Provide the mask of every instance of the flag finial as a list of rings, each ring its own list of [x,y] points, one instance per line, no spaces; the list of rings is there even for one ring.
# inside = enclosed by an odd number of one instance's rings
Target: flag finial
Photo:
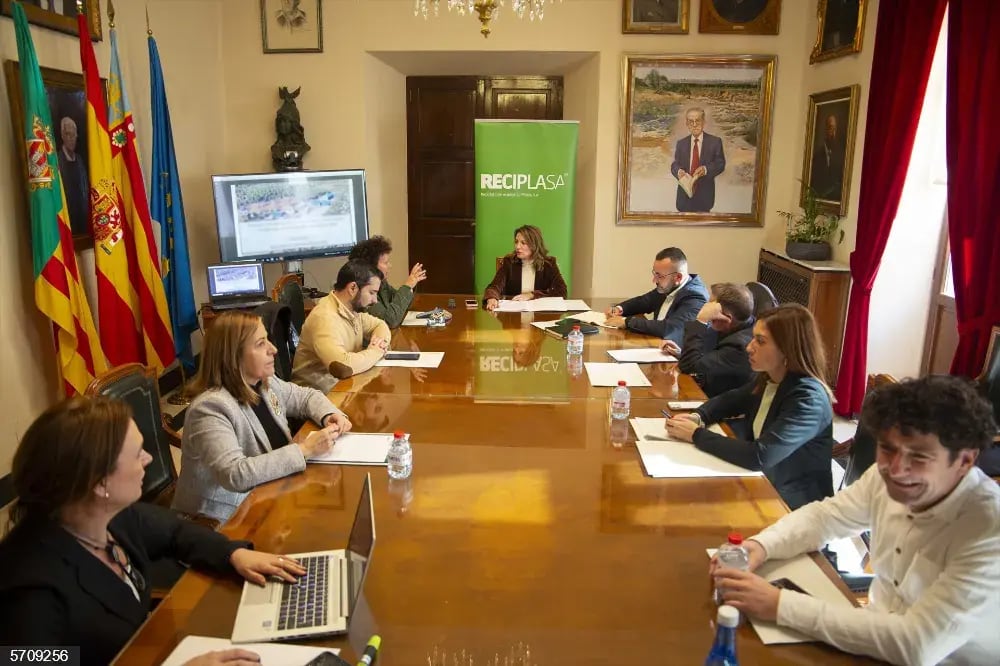
[[[109,28],[114,30],[115,26],[115,11],[114,6],[112,0],[108,0],[108,8]]]
[[[148,2],[145,7],[146,26],[147,30],[147,35],[152,38],[153,32],[151,29],[149,19]]]

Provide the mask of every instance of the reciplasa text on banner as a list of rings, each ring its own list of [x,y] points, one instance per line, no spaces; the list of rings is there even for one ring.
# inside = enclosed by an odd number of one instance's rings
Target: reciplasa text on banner
[[[538,196],[540,190],[548,191],[561,189],[565,187],[569,177],[568,173],[555,174],[501,173],[481,173],[480,178],[480,197],[512,196]]]

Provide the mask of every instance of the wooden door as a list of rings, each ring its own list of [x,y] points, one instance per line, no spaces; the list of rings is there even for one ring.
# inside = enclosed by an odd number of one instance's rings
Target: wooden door
[[[407,77],[408,220],[409,266],[420,261],[428,268],[428,278],[420,287],[425,293],[472,293],[474,289],[475,195],[474,172],[474,120],[481,118],[562,119],[562,77]]]

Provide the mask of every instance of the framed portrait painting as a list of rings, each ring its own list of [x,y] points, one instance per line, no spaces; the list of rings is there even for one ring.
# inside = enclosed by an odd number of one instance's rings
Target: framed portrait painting
[[[804,205],[807,188],[813,189],[819,207],[824,212],[844,216],[847,211],[853,160],[860,91],[860,85],[854,85],[810,95],[802,175],[802,189],[800,203]]]
[[[779,31],[781,0],[702,0],[699,21],[699,33],[719,33],[730,34],[735,33],[761,35],[777,35]]]
[[[319,53],[323,52],[322,31],[322,0],[260,0],[261,21],[263,50],[264,54],[283,53]]]
[[[75,36],[78,34],[76,0],[21,0],[27,18],[30,23]],[[102,37],[102,32],[99,0],[83,0],[83,10],[92,40],[101,41]],[[0,0],[0,11],[6,16],[11,16],[11,10],[12,0]]]
[[[623,61],[623,85],[618,200],[618,224],[707,224],[743,226],[760,226],[768,161],[775,61],[774,55],[654,55],[626,54]]]
[[[688,25],[689,20],[690,0],[623,0],[622,5],[623,12],[622,29],[623,34],[687,34],[689,30]]]
[[[810,57],[810,64],[861,52],[867,0],[818,0],[817,10],[818,24],[816,41]]]
[[[88,159],[87,150],[86,97],[84,81],[82,74],[40,67],[53,125],[52,130],[56,150],[61,183],[65,194],[75,248],[79,249],[94,247],[90,230],[90,213]],[[8,60],[4,64],[13,125],[18,137],[23,137],[25,119],[19,65],[17,61]],[[25,187],[27,189],[27,160],[24,140],[17,140],[17,144]]]

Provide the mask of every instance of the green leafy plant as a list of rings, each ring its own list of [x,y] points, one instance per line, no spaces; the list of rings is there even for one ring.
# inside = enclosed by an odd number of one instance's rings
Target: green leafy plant
[[[838,244],[842,242],[845,236],[844,230],[839,228],[842,217],[838,215],[827,214],[820,212],[818,201],[815,192],[811,187],[805,186],[805,193],[801,213],[796,213],[785,211],[777,211],[780,216],[786,220],[786,239],[793,242],[806,243],[818,243],[831,242],[835,234],[839,230]]]

